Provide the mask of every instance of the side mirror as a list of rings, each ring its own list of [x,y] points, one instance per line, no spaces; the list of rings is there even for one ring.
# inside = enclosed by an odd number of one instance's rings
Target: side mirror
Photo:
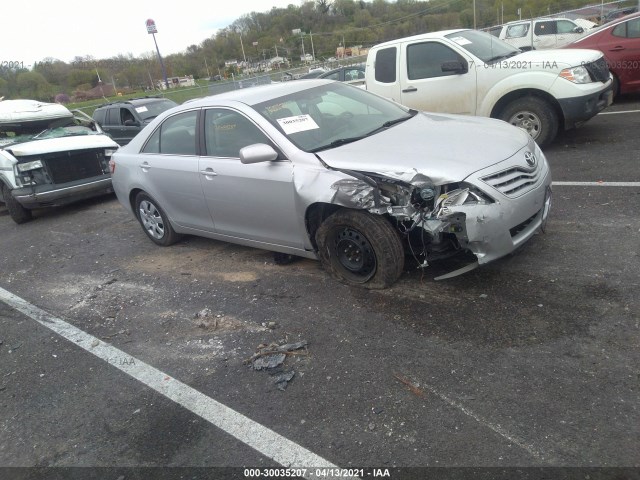
[[[584,33],[584,28],[583,28],[579,26],[577,27],[575,27],[573,31],[575,33]]]
[[[442,72],[449,73],[460,74],[464,74],[468,72],[468,68],[466,62],[456,61],[448,61],[441,64],[441,68]]]
[[[140,125],[141,124],[137,121],[129,119],[128,119],[124,121],[124,126],[134,126],[139,127]]]
[[[276,160],[278,157],[278,153],[270,146],[266,144],[253,144],[240,149],[239,154],[240,159],[243,164],[250,164],[267,162]]]

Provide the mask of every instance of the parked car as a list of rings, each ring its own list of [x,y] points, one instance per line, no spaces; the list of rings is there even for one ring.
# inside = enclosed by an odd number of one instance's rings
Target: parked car
[[[614,80],[613,85],[614,96],[620,93],[640,92],[640,12],[620,18],[600,27],[582,38],[564,47],[574,49],[582,49],[586,48],[599,50],[603,53]]]
[[[548,144],[556,137],[558,130],[574,128],[590,119],[612,102],[612,79],[602,53],[591,50],[555,50],[523,52],[485,32],[470,30],[448,30],[398,39],[374,46],[369,51],[366,63],[366,89],[375,93],[387,97],[416,110],[484,116],[498,118],[525,129],[542,147]]]
[[[318,78],[318,77],[326,72],[326,70],[322,68],[312,68],[314,69],[310,69],[308,73],[299,76],[295,79],[309,79]]]
[[[161,113],[177,105],[177,103],[169,99],[161,97],[145,97],[106,104],[99,107],[94,111],[93,116],[94,120],[100,124],[101,128],[120,145],[125,145],[154,118]]]
[[[423,268],[433,260],[468,251],[478,258],[466,270],[509,254],[543,228],[551,205],[551,175],[545,156],[528,134],[504,122],[483,118],[421,113],[341,82],[315,80],[288,82],[220,94],[181,105],[157,117],[145,131],[116,153],[111,161],[113,184],[120,203],[138,219],[148,239],[164,247],[177,241],[181,234],[191,234],[318,260],[340,281],[373,289],[390,286],[402,273],[406,254],[412,255]]]
[[[32,209],[37,208],[63,205],[76,201],[113,192],[108,162],[118,147],[91,118],[78,112],[72,113],[62,105],[45,103],[32,100],[0,100],[0,201],[5,203],[11,217],[18,225],[32,219]]]
[[[638,12],[638,5],[617,9],[612,11],[606,14],[601,23],[603,25],[614,20],[616,20],[627,15]]]
[[[541,19],[523,20],[510,22],[504,25],[499,35],[500,39],[524,51],[529,50],[547,49],[560,47],[575,40],[585,34],[585,28],[569,18],[539,18]],[[594,27],[596,23],[590,22]]]
[[[317,78],[322,78],[344,82],[355,85],[365,85],[365,65],[352,65],[350,66],[342,66],[324,73]]]

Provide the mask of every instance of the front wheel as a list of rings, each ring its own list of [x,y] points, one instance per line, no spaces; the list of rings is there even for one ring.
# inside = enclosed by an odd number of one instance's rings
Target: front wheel
[[[557,114],[554,108],[546,100],[533,96],[528,96],[517,99],[508,104],[501,113],[499,118],[525,130],[540,146],[545,146],[552,142],[557,134],[559,123]]]
[[[404,265],[404,250],[398,233],[386,219],[360,210],[338,210],[326,219],[319,228],[315,236],[321,263],[335,278],[344,283],[371,289],[385,288],[393,284],[401,275]]]
[[[136,215],[143,229],[149,238],[155,243],[162,246],[168,246],[179,240],[180,236],[173,229],[166,215],[157,202],[144,192],[139,192],[135,199],[135,203]]]
[[[14,222],[18,224],[22,224],[32,219],[32,214],[31,210],[27,209],[21,205],[18,201],[14,199],[8,187],[4,184],[0,184],[2,191],[2,196],[6,205],[9,214]]]

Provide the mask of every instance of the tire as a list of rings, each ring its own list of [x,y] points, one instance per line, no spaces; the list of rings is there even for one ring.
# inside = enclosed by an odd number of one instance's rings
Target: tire
[[[527,96],[515,100],[508,104],[502,111],[499,118],[523,129],[527,131],[530,135],[541,147],[547,145],[554,140],[557,134],[559,126],[559,122],[557,114],[553,106],[543,99],[532,96]]]
[[[166,215],[157,202],[144,192],[139,192],[135,199],[135,207],[136,215],[143,229],[149,238],[155,243],[161,246],[168,246],[173,244],[179,240],[181,236],[174,231]]]
[[[323,266],[335,278],[345,284],[372,289],[380,289],[390,287],[400,276],[404,267],[404,250],[398,233],[385,218],[362,211],[344,209],[336,212],[327,218],[321,225],[315,235],[320,260]]]
[[[620,91],[620,86],[618,77],[615,75],[613,75],[612,90],[613,96],[612,98],[614,99],[619,95]]]
[[[1,186],[2,190],[2,196],[7,207],[9,213],[14,222],[18,224],[22,224],[32,219],[32,214],[31,210],[27,209],[14,199],[9,189],[6,185],[2,184]]]

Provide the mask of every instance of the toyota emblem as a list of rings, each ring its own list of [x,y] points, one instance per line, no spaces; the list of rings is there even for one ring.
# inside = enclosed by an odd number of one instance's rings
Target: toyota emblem
[[[533,153],[529,152],[526,152],[525,154],[525,158],[526,162],[529,166],[533,167],[536,165],[537,159],[536,161],[536,157]]]

